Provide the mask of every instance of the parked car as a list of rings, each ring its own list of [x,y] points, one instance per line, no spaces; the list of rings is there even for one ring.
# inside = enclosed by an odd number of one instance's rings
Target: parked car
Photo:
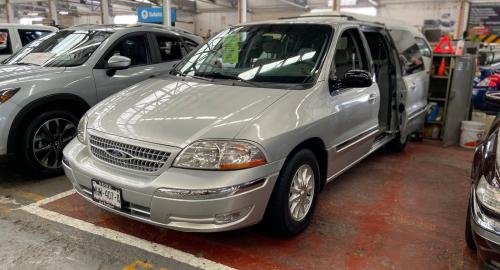
[[[481,269],[498,269],[500,265],[500,226],[499,222],[500,210],[500,176],[499,172],[500,156],[500,146],[499,142],[500,130],[500,123],[497,116],[495,123],[482,142],[476,149],[474,156],[471,172],[471,181],[469,201],[467,211],[465,235],[467,246],[473,250],[476,250],[481,264]],[[486,99],[490,106],[496,106],[496,110],[500,110],[500,94],[496,91],[486,92]]]
[[[48,34],[59,31],[56,27],[46,26],[28,25],[4,23],[0,23],[0,61],[4,60],[19,50],[23,47],[35,40]]]
[[[320,192],[327,183],[380,147],[387,145],[391,150],[402,151],[409,135],[424,123],[427,85],[415,84],[416,79],[427,76],[415,39],[410,30],[405,30],[395,47],[390,31],[382,24],[356,20],[348,15],[299,17],[267,22],[238,25],[222,31],[181,61],[170,74],[144,81],[108,98],[91,109],[81,120],[78,127],[78,136],[64,150],[63,168],[77,192],[91,202],[112,212],[144,222],[177,230],[211,232],[236,229],[258,223],[264,219],[273,230],[284,235],[298,234],[308,226]]]
[[[62,149],[76,134],[76,127],[80,118],[88,109],[99,101],[125,88],[152,77],[166,73],[193,48],[199,45],[200,39],[188,33],[168,30],[160,26],[140,25],[79,26],[67,29],[41,38],[29,44],[4,62],[0,67],[0,155],[12,154],[25,164],[25,169],[47,175],[61,172]]]

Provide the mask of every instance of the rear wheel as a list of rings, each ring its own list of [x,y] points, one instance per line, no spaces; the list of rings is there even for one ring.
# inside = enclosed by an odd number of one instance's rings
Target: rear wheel
[[[266,212],[265,220],[265,224],[274,232],[284,236],[292,236],[298,234],[304,230],[310,223],[319,192],[319,167],[315,156],[311,150],[303,149],[294,154],[286,163],[277,181]]]
[[[26,128],[18,144],[17,153],[20,159],[30,172],[43,176],[62,174],[62,152],[64,148],[76,135],[78,118],[71,113],[64,111],[50,111],[41,114],[32,119]]]

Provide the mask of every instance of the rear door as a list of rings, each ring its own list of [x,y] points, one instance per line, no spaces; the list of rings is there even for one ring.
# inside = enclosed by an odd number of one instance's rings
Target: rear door
[[[166,33],[151,33],[151,41],[153,49],[154,61],[153,65],[158,74],[162,74],[166,73],[172,69],[174,65],[180,61],[187,53],[187,51],[184,45],[182,40],[178,37],[174,35]]]
[[[403,137],[423,127],[427,103],[428,75],[425,69],[424,61],[420,50],[412,33],[406,30],[392,29],[390,33],[395,45],[399,60],[401,71],[401,79],[398,88],[398,109],[400,113],[400,131]]]

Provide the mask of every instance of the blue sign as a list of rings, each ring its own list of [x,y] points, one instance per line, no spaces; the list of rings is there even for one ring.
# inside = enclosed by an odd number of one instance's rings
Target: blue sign
[[[163,11],[161,7],[152,7],[148,8],[137,8],[138,16],[138,20],[139,22],[148,23],[162,23],[163,21]]]
[[[163,11],[162,7],[151,7],[145,8],[139,7],[138,9],[137,7],[138,18],[138,22],[147,23],[163,23]],[[171,11],[171,22],[175,22],[176,20],[176,8],[172,6]]]

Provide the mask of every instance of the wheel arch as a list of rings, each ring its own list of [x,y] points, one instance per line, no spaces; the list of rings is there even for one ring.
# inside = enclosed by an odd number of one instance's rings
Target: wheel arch
[[[320,174],[320,192],[326,183],[328,167],[328,153],[326,149],[325,144],[321,138],[317,137],[313,137],[303,141],[293,148],[291,152],[287,155],[287,160],[297,152],[303,149],[308,149],[312,151],[316,157],[319,166]]]
[[[12,154],[16,146],[16,142],[18,141],[20,132],[21,132],[23,127],[26,127],[29,123],[27,120],[32,118],[38,114],[42,113],[47,110],[61,110],[68,111],[74,114],[78,117],[81,117],[91,106],[83,99],[77,95],[64,93],[66,94],[57,94],[49,95],[33,101],[24,106],[14,119],[9,132],[7,147],[7,153]]]

